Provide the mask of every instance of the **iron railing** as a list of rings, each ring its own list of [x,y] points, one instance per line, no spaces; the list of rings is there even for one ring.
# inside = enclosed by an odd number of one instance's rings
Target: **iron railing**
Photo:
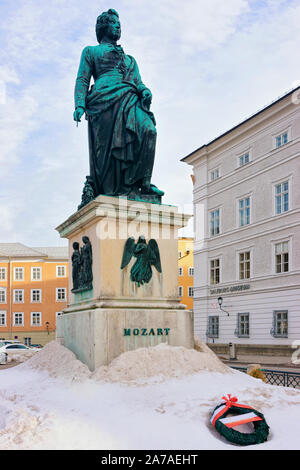
[[[266,377],[267,383],[274,385],[280,385],[286,387],[290,387],[300,389],[300,373],[295,372],[285,371],[266,369],[261,369]],[[235,367],[234,365],[233,369],[238,370],[242,372],[247,372],[247,367]]]

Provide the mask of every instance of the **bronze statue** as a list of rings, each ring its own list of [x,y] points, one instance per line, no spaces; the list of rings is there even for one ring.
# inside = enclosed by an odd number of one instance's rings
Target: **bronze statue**
[[[126,54],[117,42],[121,36],[121,29],[118,12],[111,9],[97,17],[96,33],[99,44],[95,46],[89,46],[83,49],[75,89],[75,105],[74,120],[79,122],[84,113],[88,122],[90,165],[90,175],[95,193],[95,197],[101,194],[114,196],[125,195],[133,199],[147,196],[150,201],[152,196],[154,202],[160,202],[164,193],[151,183],[152,172],[154,163],[157,131],[154,115],[150,110],[152,95],[150,91],[142,82],[137,64],[134,58]],[[90,87],[90,81],[93,76],[94,84]]]
[[[133,256],[137,259],[136,260],[131,269],[130,276],[131,281],[136,283],[138,287],[144,284],[149,283],[152,278],[152,264],[160,274],[162,272],[159,248],[156,240],[152,239],[147,243],[144,236],[140,236],[136,244],[134,237],[130,237],[125,244],[121,265],[121,269],[124,269],[130,262]]]
[[[81,280],[80,281],[81,262],[81,258],[79,248],[79,243],[74,241],[73,246],[74,251],[72,255],[72,273],[73,287],[72,291],[75,291],[79,289]]]
[[[78,242],[73,242],[73,247],[74,251],[72,255],[72,275],[73,285],[72,292],[77,293],[88,290],[93,288],[92,256],[92,247],[90,241],[88,237],[84,236],[82,240],[84,244],[81,248]]]
[[[86,235],[82,239],[82,240],[84,244],[81,250],[82,273],[82,282],[84,287],[87,288],[89,287],[92,288],[93,277],[92,266],[92,247],[89,239]]]

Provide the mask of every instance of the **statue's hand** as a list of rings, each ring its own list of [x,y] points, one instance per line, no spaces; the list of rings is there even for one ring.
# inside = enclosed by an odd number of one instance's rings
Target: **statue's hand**
[[[81,122],[81,117],[83,116],[84,112],[84,108],[80,107],[78,107],[74,112],[73,116],[75,121],[77,122]]]
[[[143,107],[146,107],[144,108],[149,109],[152,101],[152,94],[149,89],[145,89],[142,94],[142,99],[141,97]]]

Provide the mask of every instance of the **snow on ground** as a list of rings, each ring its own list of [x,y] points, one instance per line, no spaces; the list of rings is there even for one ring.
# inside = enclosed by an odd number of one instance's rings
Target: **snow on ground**
[[[220,400],[223,395],[230,393],[238,397],[240,402],[248,404],[264,413],[271,430],[268,442],[257,446],[249,446],[244,449],[299,449],[300,421],[300,391],[292,389],[268,385],[241,372],[229,370],[211,353],[206,350],[202,352],[169,347],[164,345],[123,354],[107,368],[99,368],[93,375],[70,351],[53,341],[25,363],[10,369],[0,371],[0,449],[108,449],[112,450],[143,449],[242,449],[220,439],[209,423],[210,411]],[[214,365],[219,372],[212,371]]]

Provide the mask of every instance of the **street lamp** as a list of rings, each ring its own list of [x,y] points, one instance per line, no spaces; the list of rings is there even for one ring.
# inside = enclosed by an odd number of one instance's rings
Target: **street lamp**
[[[49,322],[48,321],[44,324],[46,324],[46,329],[49,336]]]
[[[178,260],[180,260],[188,256],[191,252],[191,251],[192,250],[188,249],[186,250],[184,255],[178,258]]]
[[[222,308],[223,300],[224,299],[220,296],[219,298],[218,296],[218,303],[220,310],[224,312],[229,316],[229,313],[225,310]]]

